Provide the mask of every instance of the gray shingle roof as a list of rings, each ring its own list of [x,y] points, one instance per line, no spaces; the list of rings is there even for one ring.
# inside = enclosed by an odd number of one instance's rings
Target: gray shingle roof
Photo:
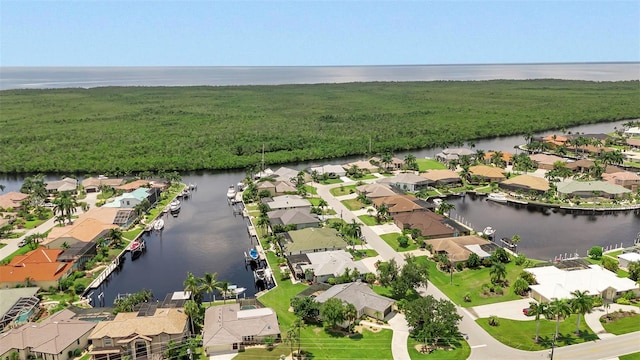
[[[335,285],[317,297],[316,301],[323,303],[332,298],[337,298],[343,301],[354,305],[360,314],[366,306],[367,307],[376,311],[383,312],[396,301],[377,294],[366,283],[356,282],[343,284]]]

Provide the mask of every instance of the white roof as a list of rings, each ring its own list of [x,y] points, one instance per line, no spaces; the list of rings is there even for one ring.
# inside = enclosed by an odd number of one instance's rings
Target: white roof
[[[465,248],[479,256],[481,258],[486,258],[491,256],[492,255],[486,252],[487,251],[482,250],[479,244],[474,244],[472,245],[466,245],[464,246]]]
[[[618,255],[618,258],[626,260],[629,262],[633,262],[640,261],[640,255],[639,253],[631,252],[629,253],[625,253]]]
[[[240,319],[244,319],[248,318],[259,317],[268,316],[274,313],[272,309],[270,308],[256,308],[258,309],[254,309],[242,310],[237,312],[237,318]]]
[[[620,278],[614,273],[603,268],[598,265],[590,265],[588,269],[574,270],[561,270],[554,266],[550,266],[524,269],[534,275],[539,285],[531,285],[531,289],[537,292],[547,299],[572,299],[571,293],[577,290],[584,291],[591,295],[598,295],[611,286],[617,292],[622,292],[638,288],[635,282],[627,278]]]
[[[297,195],[281,195],[283,196],[272,197],[273,201],[267,203],[272,210],[293,208],[302,207],[310,207],[311,203],[307,200]]]
[[[360,261],[353,261],[351,254],[343,250],[337,250],[333,251],[328,251],[312,253],[308,253],[307,256],[312,265],[308,266],[303,266],[303,270],[309,267],[313,269],[315,275],[318,276],[333,275],[338,276],[344,273],[345,269],[349,268],[350,270],[357,269],[360,274],[362,274],[370,272],[366,266]]]

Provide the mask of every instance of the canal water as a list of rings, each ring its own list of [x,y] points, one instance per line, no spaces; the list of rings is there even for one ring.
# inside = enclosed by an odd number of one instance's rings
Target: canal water
[[[150,289],[157,298],[162,299],[167,293],[183,290],[183,283],[188,271],[199,277],[206,272],[218,272],[218,279],[247,288],[246,297],[255,294],[252,272],[244,266],[244,253],[253,246],[249,237],[244,219],[240,216],[235,216],[227,203],[226,194],[228,186],[236,183],[246,175],[243,171],[183,174],[183,182],[197,184],[197,189],[191,198],[185,201],[177,217],[165,216],[165,229],[160,233],[152,233],[146,237],[146,252],[133,261],[128,253],[122,265],[100,288],[93,292],[94,304],[111,305],[118,294],[132,293],[144,289]],[[631,245],[640,229],[640,216],[631,212],[595,216],[552,213],[546,215],[538,210],[513,207],[468,197],[449,199],[456,206],[452,216],[462,219],[478,231],[489,225],[496,229],[496,237],[510,237],[517,233],[522,239],[518,249],[533,258],[549,259],[565,253],[577,253],[584,255],[591,246]],[[524,142],[522,135],[475,141],[476,149],[508,151],[512,152],[515,146]],[[623,122],[584,126],[568,129],[587,133],[608,132]],[[0,176],[0,183],[6,186],[5,192],[19,189],[23,181],[21,176]],[[354,159],[348,158],[286,165],[296,169],[303,169],[313,164],[330,163],[343,163]],[[440,149],[429,149],[411,152],[417,157],[433,156]],[[102,292],[105,296],[99,301],[96,296]],[[409,152],[395,154],[401,158]]]

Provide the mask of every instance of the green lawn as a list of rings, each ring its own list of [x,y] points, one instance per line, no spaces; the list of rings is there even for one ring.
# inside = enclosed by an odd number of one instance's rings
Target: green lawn
[[[400,247],[399,242],[398,244],[397,238],[403,235],[400,233],[391,233],[385,234],[380,236],[384,241],[396,251],[401,252],[409,251],[418,249],[417,244],[413,240],[409,239],[409,244],[405,247]]]
[[[420,353],[415,347],[422,344],[411,337],[409,337],[407,346],[409,351],[410,358],[413,360],[429,360],[433,359],[442,360],[450,360],[467,359],[470,355],[471,349],[467,342],[461,338],[456,341],[452,344],[455,348],[451,350],[436,350],[429,354]]]
[[[373,226],[377,225],[377,223],[375,217],[367,215],[362,215],[357,217],[366,225],[369,226]]]
[[[355,192],[356,185],[350,185],[346,186],[343,186],[337,187],[330,189],[330,193],[334,196],[341,196],[351,194]]]
[[[485,297],[481,296],[483,284],[490,283],[490,268],[470,269],[466,269],[461,272],[453,272],[453,284],[451,284],[451,277],[449,273],[442,272],[437,268],[436,263],[430,260],[425,256],[419,256],[417,261],[424,261],[428,262],[429,268],[429,277],[431,282],[442,291],[455,303],[464,307],[469,307],[519,299],[523,298],[516,294],[509,288],[505,288],[503,296],[497,296]],[[506,265],[507,277],[510,284],[513,284],[524,267],[514,265],[516,264],[512,261]],[[471,302],[464,302],[463,299],[466,293],[470,293]]]
[[[30,246],[24,246],[19,248],[11,254],[1,260],[4,262],[10,262],[14,257],[19,255],[23,255],[33,250],[38,249],[39,245],[34,248]]]
[[[279,359],[281,355],[287,356],[291,353],[290,348],[288,344],[281,343],[274,346],[273,350],[268,350],[265,348],[250,348],[243,352],[239,352],[233,359],[235,360],[239,359],[240,360],[245,359],[249,360],[254,359]]]
[[[362,209],[367,205],[365,204],[356,199],[347,199],[340,202],[348,209],[353,211]]]
[[[555,331],[556,322],[544,319],[540,319],[540,341],[537,343],[534,342],[536,327],[536,321],[519,321],[499,318],[499,326],[489,326],[487,318],[480,318],[475,321],[492,336],[499,341],[508,346],[522,350],[533,351],[541,350],[551,348],[553,338]],[[580,335],[575,335],[576,323],[576,315],[572,315],[565,320],[560,322],[559,333],[556,343],[556,347],[560,347],[590,341],[595,341],[599,338],[588,328],[585,321],[581,321],[580,330]]]
[[[640,331],[640,314],[631,316],[618,319],[612,322],[606,323],[601,323],[607,332],[617,335],[625,334],[631,332]]]
[[[126,239],[132,240],[136,238],[143,230],[142,228],[138,227],[131,230],[127,231],[123,233],[123,237],[128,238]]]
[[[344,182],[339,178],[336,179],[321,180],[323,181],[319,182],[324,185],[335,184]]]
[[[355,178],[350,176],[348,176],[351,180],[356,181],[361,181],[366,180],[377,179],[377,176],[376,176],[372,174],[366,174],[359,178]]]
[[[305,185],[303,186],[305,190],[308,194],[317,195],[317,189],[314,187],[309,185]]]
[[[378,256],[378,255],[377,251],[369,249],[364,249],[366,250],[357,249],[359,250],[350,250],[349,252],[352,254],[354,261],[360,260],[364,258]]]
[[[318,207],[320,202],[323,199],[319,198],[307,198],[307,199],[311,204],[312,206],[317,207]]]
[[[30,221],[26,221],[24,225],[24,229],[27,230],[35,228],[39,226],[45,222],[54,215],[53,214],[52,211],[50,215],[47,219],[41,220],[39,219]]]
[[[626,354],[628,355],[623,355],[618,357],[619,360],[640,360],[640,352],[635,352],[637,353]]]
[[[418,165],[420,173],[428,170],[441,169],[446,169],[446,166],[440,162],[434,159],[430,159],[418,158],[416,161]]]

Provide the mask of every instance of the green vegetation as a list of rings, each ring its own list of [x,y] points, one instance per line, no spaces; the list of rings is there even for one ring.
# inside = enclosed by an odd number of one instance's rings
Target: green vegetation
[[[635,352],[637,353],[626,354],[628,355],[623,355],[618,357],[619,360],[640,360],[640,352]]]
[[[13,151],[0,153],[0,173],[44,172],[123,173],[148,170],[184,170],[244,168],[260,163],[263,144],[265,160],[270,164],[368,154],[370,138],[374,154],[453,144],[472,139],[529,133],[590,123],[640,117],[640,102],[636,101],[639,81],[605,82],[547,80],[514,81],[491,81],[387,82],[305,85],[193,87],[111,87],[87,89],[14,90],[0,91],[0,121],[3,125],[0,143]]]
[[[416,159],[416,161],[419,167],[419,171],[422,172],[429,170],[433,170],[444,169],[448,168],[442,163],[434,159]]]
[[[400,233],[388,233],[390,234],[379,235],[383,240],[396,251],[401,252],[409,251],[418,249],[417,244],[413,241],[409,239],[407,246],[402,247],[398,239],[404,235]]]
[[[618,318],[610,322],[603,322],[602,324],[606,331],[613,334],[618,335],[624,334],[637,331],[640,331],[640,315],[634,315]]]
[[[441,349],[435,350],[428,355],[420,352],[422,344],[409,336],[408,341],[408,347],[410,358],[413,360],[428,360],[432,359],[443,360],[450,360],[467,359],[470,355],[471,349],[467,342],[460,338],[453,342],[454,348],[446,350]]]
[[[551,348],[552,343],[555,332],[555,321],[543,319],[540,320],[540,339],[537,344],[534,340],[536,329],[536,321],[519,321],[501,318],[498,319],[499,326],[490,326],[487,318],[482,318],[475,320],[479,325],[497,340],[508,346],[522,350],[533,351],[541,350]],[[559,333],[555,346],[558,347],[581,343],[598,339],[596,335],[592,332],[584,322],[580,324],[580,335],[575,335],[576,323],[576,315],[572,315],[560,322]]]
[[[373,226],[378,225],[375,217],[367,215],[362,215],[357,217],[366,225],[369,226]]]
[[[357,199],[347,199],[349,200],[345,200],[341,201],[342,204],[350,210],[359,210],[365,207],[366,205],[361,202]]]
[[[356,185],[350,185],[346,186],[341,186],[330,189],[330,193],[334,196],[338,197],[339,196],[347,195],[355,192]]]

